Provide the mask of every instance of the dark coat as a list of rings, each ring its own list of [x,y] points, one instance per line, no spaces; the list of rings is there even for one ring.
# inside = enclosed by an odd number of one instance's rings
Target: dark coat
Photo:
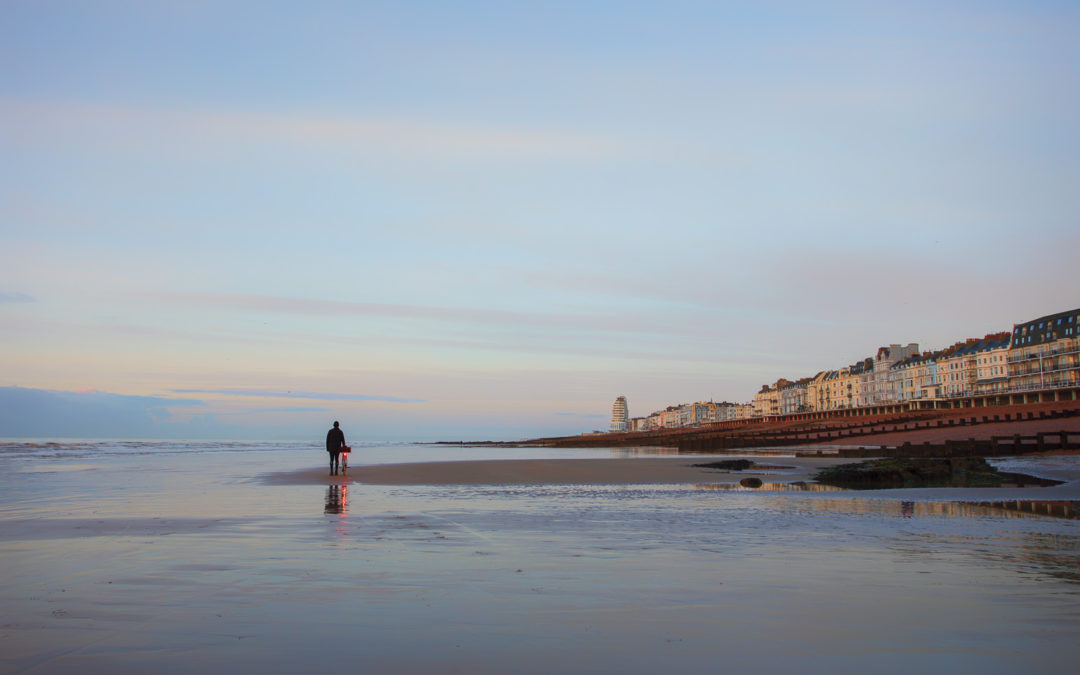
[[[333,427],[328,433],[326,439],[326,448],[328,452],[333,453],[340,452],[341,447],[345,445],[345,438],[342,430],[338,427]]]

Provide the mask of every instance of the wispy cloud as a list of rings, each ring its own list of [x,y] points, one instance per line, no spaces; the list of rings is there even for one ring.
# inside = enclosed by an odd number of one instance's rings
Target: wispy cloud
[[[283,408],[259,408],[250,410],[251,413],[282,413],[280,412],[297,413],[324,412],[330,412],[330,408],[312,407],[285,407]]]
[[[336,115],[304,111],[272,113],[216,108],[170,109],[93,103],[10,99],[0,101],[0,118],[10,128],[20,128],[23,137],[51,143],[56,130],[89,140],[100,137],[103,132],[122,132],[135,148],[142,137],[176,139],[178,148],[192,147],[183,140],[220,140],[227,146],[248,142],[299,144],[423,156],[491,158],[607,157],[623,153],[630,143],[599,133],[557,129],[454,124],[407,116]],[[193,147],[218,147],[199,144]]]
[[[154,396],[146,396],[119,394],[93,389],[81,389],[73,391],[41,390],[29,389],[14,387],[9,389],[29,392],[40,391],[70,400],[96,401],[100,403],[126,406],[165,407],[188,406],[198,406],[203,405],[203,401],[192,399],[177,399]]]
[[[156,292],[138,294],[156,300],[188,303],[205,306],[216,306],[235,310],[283,313],[319,316],[377,316],[393,318],[488,324],[514,328],[531,327],[585,331],[714,337],[715,331],[708,328],[701,328],[684,321],[667,321],[655,314],[647,316],[618,314],[539,312],[528,312],[470,307],[439,307],[433,306],[367,302],[356,302],[258,295]]]
[[[5,292],[0,292],[0,303],[29,303],[36,302],[36,298],[24,293],[18,292],[11,293]]]
[[[292,391],[259,390],[255,389],[171,389],[172,393],[193,394],[214,394],[236,396],[268,398],[305,399],[342,401],[375,401],[401,403],[420,403],[425,401],[421,399],[405,398],[377,395]]]

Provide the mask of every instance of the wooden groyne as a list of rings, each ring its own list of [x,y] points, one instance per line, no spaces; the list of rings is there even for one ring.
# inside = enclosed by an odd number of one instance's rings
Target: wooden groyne
[[[834,451],[813,451],[797,452],[796,457],[838,456],[848,458],[886,457],[909,458],[937,458],[1009,456],[1052,451],[1080,451],[1080,431],[1060,431],[1056,432],[1043,432],[1032,435],[995,436],[987,440],[947,440],[940,443],[925,442],[920,444],[905,443],[899,446],[859,447],[840,448]]]

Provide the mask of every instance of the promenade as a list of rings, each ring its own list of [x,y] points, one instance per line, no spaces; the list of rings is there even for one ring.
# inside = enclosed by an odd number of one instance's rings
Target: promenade
[[[684,452],[713,452],[782,447],[797,445],[818,446],[836,451],[835,446],[874,448],[880,452],[927,444],[944,447],[948,444],[977,441],[984,444],[972,447],[967,454],[1003,454],[1017,450],[1016,437],[1021,436],[1024,452],[1049,449],[1080,450],[1080,401],[1071,399],[1043,403],[970,406],[884,412],[849,410],[800,414],[773,418],[742,420],[688,429],[669,429],[646,432],[594,434],[560,438],[538,439],[534,443],[556,447],[609,447],[656,446],[677,448]],[[1001,453],[987,451],[989,442],[1004,448]]]

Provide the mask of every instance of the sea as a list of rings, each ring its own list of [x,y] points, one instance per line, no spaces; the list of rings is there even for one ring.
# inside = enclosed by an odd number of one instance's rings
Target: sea
[[[741,488],[733,484],[387,486],[268,482],[267,477],[326,465],[321,442],[279,442],[14,439],[0,442],[0,673],[171,673],[212,672],[518,673],[815,672],[844,673],[1071,673],[1080,661],[1080,530],[1075,493],[1052,488],[966,492],[962,489],[860,492]],[[354,444],[350,469],[366,464],[480,459],[633,457],[667,454],[657,449],[546,449],[371,442]],[[1080,457],[999,459],[1005,469],[1051,476],[1080,470]]]

